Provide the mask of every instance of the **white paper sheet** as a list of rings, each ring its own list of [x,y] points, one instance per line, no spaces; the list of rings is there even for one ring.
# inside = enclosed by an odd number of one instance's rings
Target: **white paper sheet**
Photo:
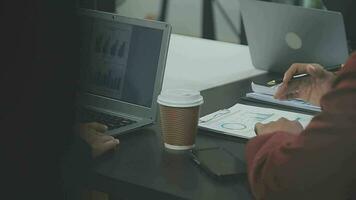
[[[297,120],[301,123],[304,128],[308,125],[313,116],[312,115],[308,115],[290,112],[267,108],[263,108],[254,106],[250,106],[241,104],[235,104],[234,106],[228,109],[223,109],[200,118],[199,127],[215,131],[224,134],[248,139],[256,136],[254,129],[255,124],[259,122],[266,123],[277,120],[282,117],[286,118],[290,120]]]

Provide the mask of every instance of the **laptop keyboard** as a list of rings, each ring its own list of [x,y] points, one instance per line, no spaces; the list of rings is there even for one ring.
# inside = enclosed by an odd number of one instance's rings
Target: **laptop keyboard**
[[[103,113],[87,109],[81,109],[79,112],[80,122],[86,123],[87,122],[98,122],[108,126],[108,130],[110,130],[118,128],[129,125],[137,122],[126,118]]]

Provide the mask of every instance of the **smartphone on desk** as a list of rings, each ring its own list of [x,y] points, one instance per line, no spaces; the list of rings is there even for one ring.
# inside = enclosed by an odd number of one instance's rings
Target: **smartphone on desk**
[[[191,150],[190,153],[193,161],[204,171],[215,178],[220,179],[230,179],[242,175],[246,174],[246,164],[226,150],[222,148],[218,147],[212,147],[214,148],[195,149]]]

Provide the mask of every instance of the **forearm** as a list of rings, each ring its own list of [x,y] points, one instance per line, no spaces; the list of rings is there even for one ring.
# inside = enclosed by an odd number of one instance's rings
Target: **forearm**
[[[296,137],[295,135],[287,134],[283,132],[273,133],[267,135],[259,136],[249,141],[246,148],[246,154],[248,170],[248,176],[252,191],[256,199],[264,199],[273,192],[281,191],[285,185],[282,182],[281,177],[278,177],[277,173],[279,171],[277,167],[281,165],[281,163],[286,162],[286,158],[284,154],[280,154],[279,152],[283,147],[284,143],[292,140]]]
[[[356,130],[354,123],[356,120],[356,116],[347,116],[323,114],[315,118],[312,122],[302,134],[298,136],[283,132],[278,132],[253,139],[247,145],[247,154],[249,179],[252,190],[257,199],[294,199],[289,196],[292,195],[297,199],[303,199],[307,197],[302,195],[308,195],[312,194],[321,195],[339,195],[332,192],[335,189],[342,188],[346,185],[350,184],[355,177],[354,170],[356,166],[356,161],[354,157],[355,149],[354,144],[355,138],[355,134],[352,130]],[[324,198],[324,196],[316,196],[316,199]],[[344,162],[349,162],[344,167]],[[326,189],[326,193],[321,191]],[[334,196],[337,200],[339,196]]]

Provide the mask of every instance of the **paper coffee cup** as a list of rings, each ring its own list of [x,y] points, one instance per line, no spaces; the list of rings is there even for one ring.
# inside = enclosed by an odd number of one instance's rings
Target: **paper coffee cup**
[[[161,124],[163,141],[166,148],[177,150],[185,150],[193,148],[195,144],[195,137],[196,137],[199,115],[200,106],[203,102],[203,98],[198,91],[189,90],[183,89],[175,89],[173,90],[168,90],[162,91],[158,98],[157,102],[161,105],[160,106]]]

